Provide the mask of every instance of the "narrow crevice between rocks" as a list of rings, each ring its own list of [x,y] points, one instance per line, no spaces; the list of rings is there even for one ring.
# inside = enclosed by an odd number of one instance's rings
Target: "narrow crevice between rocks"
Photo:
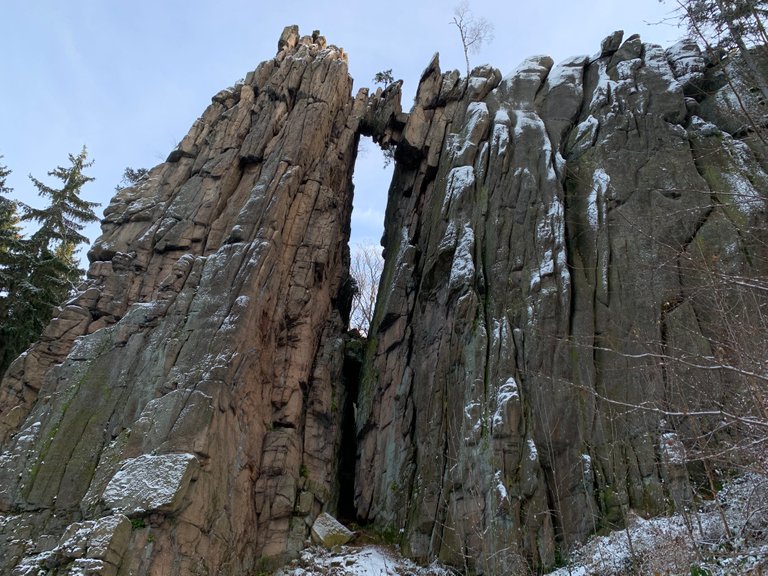
[[[342,383],[345,391],[343,405],[340,412],[341,418],[340,422],[341,438],[338,457],[337,478],[339,493],[337,508],[337,516],[344,522],[357,522],[357,516],[354,498],[355,492],[355,473],[357,454],[357,434],[356,421],[357,403],[360,384],[360,377],[363,364],[363,356],[367,339],[351,337],[346,344],[342,377]]]

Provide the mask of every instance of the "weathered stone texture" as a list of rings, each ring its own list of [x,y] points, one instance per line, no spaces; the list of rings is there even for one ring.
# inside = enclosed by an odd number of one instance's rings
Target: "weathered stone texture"
[[[135,186],[119,191],[105,211],[101,235],[89,252],[91,263],[84,291],[62,308],[39,342],[11,367],[0,392],[0,435],[6,439],[0,471],[0,572],[9,573],[12,566],[42,567],[62,575],[88,561],[92,574],[254,574],[263,558],[279,558],[301,548],[314,518],[333,499],[339,427],[332,410],[344,401],[340,382],[348,304],[343,290],[348,274],[348,240],[352,193],[351,175],[358,142],[357,123],[365,111],[366,98],[353,99],[344,51],[290,29],[281,37],[279,54],[248,75],[245,82],[219,93],[174,152]],[[125,515],[132,517],[126,537],[121,523],[114,526],[115,553],[97,555],[88,539],[81,554],[61,549],[59,535]]]
[[[0,572],[20,574],[250,574],[301,549],[318,514],[334,510],[351,472],[338,473],[343,413],[354,414],[359,449],[354,496],[358,517],[402,536],[406,554],[491,574],[542,570],[589,533],[622,525],[630,510],[649,515],[689,504],[693,476],[685,458],[701,449],[692,439],[710,437],[709,420],[686,418],[699,407],[723,406],[748,415],[738,372],[718,369],[717,362],[738,362],[745,374],[764,372],[765,326],[750,324],[766,307],[765,289],[744,279],[766,276],[766,154],[722,74],[688,41],[665,50],[618,31],[604,40],[597,55],[571,58],[557,65],[547,56],[530,57],[506,77],[490,66],[475,67],[469,79],[441,71],[436,54],[421,77],[413,110],[401,111],[401,83],[352,98],[345,54],[317,33],[305,38],[288,26],[277,43],[279,52],[234,87],[221,91],[169,158],[135,186],[120,191],[105,211],[102,235],[91,248],[89,278],[79,295],[62,307],[37,344],[12,364],[0,388]],[[386,263],[356,404],[343,388],[359,358],[344,368],[346,323],[349,311],[348,248],[353,165],[360,133],[395,151],[396,169],[389,195],[383,241]],[[747,95],[748,108],[760,109],[756,97]]]
[[[717,90],[690,96],[703,82],[708,63],[689,42],[668,51],[618,32],[604,41],[598,56],[573,58],[555,66],[550,57],[532,57],[506,78],[486,66],[457,84],[455,73],[441,74],[436,57],[427,67],[405,126],[396,130],[398,163],[390,190],[384,239],[386,264],[358,404],[360,447],[356,499],[359,516],[404,533],[404,549],[412,556],[471,566],[489,573],[514,573],[522,559],[537,570],[554,564],[557,552],[601,528],[621,525],[629,509],[655,514],[690,497],[685,468],[663,453],[664,440],[691,438],[690,421],[631,407],[644,405],[679,410],[726,405],[733,390],[722,371],[685,370],[665,357],[713,358],[711,346],[723,333],[713,296],[696,270],[741,270],[749,276],[767,261],[754,234],[765,215],[766,175],[748,145],[715,127]],[[710,109],[707,122],[693,113]]]

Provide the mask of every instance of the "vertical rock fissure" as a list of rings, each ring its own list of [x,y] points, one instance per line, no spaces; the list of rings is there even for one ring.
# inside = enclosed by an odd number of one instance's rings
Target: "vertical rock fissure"
[[[365,347],[366,340],[359,340],[347,341],[342,376],[342,385],[344,389],[344,400],[341,409],[341,440],[339,450],[339,456],[337,478],[339,493],[337,509],[339,517],[343,520],[357,522],[358,518],[354,499],[355,491],[355,473],[357,457],[357,429],[356,424],[357,406],[362,366],[362,359],[361,354]]]

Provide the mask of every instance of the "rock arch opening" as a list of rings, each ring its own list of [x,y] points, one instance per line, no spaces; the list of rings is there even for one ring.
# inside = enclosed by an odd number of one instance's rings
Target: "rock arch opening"
[[[367,136],[361,136],[353,172],[354,195],[349,246],[350,256],[350,274],[354,282],[354,291],[349,318],[349,336],[346,346],[342,378],[344,388],[343,405],[339,406],[341,435],[337,471],[338,498],[337,513],[341,519],[356,521],[355,492],[355,473],[357,454],[357,437],[356,414],[360,377],[366,340],[373,315],[383,263],[380,241],[383,232],[388,188],[394,167],[387,154]]]

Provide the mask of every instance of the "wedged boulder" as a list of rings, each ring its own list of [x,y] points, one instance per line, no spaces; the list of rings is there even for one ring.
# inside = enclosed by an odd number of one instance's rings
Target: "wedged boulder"
[[[327,548],[331,548],[343,545],[347,543],[354,537],[354,533],[348,529],[331,515],[327,513],[323,513],[318,516],[313,525],[311,531],[312,541]]]

